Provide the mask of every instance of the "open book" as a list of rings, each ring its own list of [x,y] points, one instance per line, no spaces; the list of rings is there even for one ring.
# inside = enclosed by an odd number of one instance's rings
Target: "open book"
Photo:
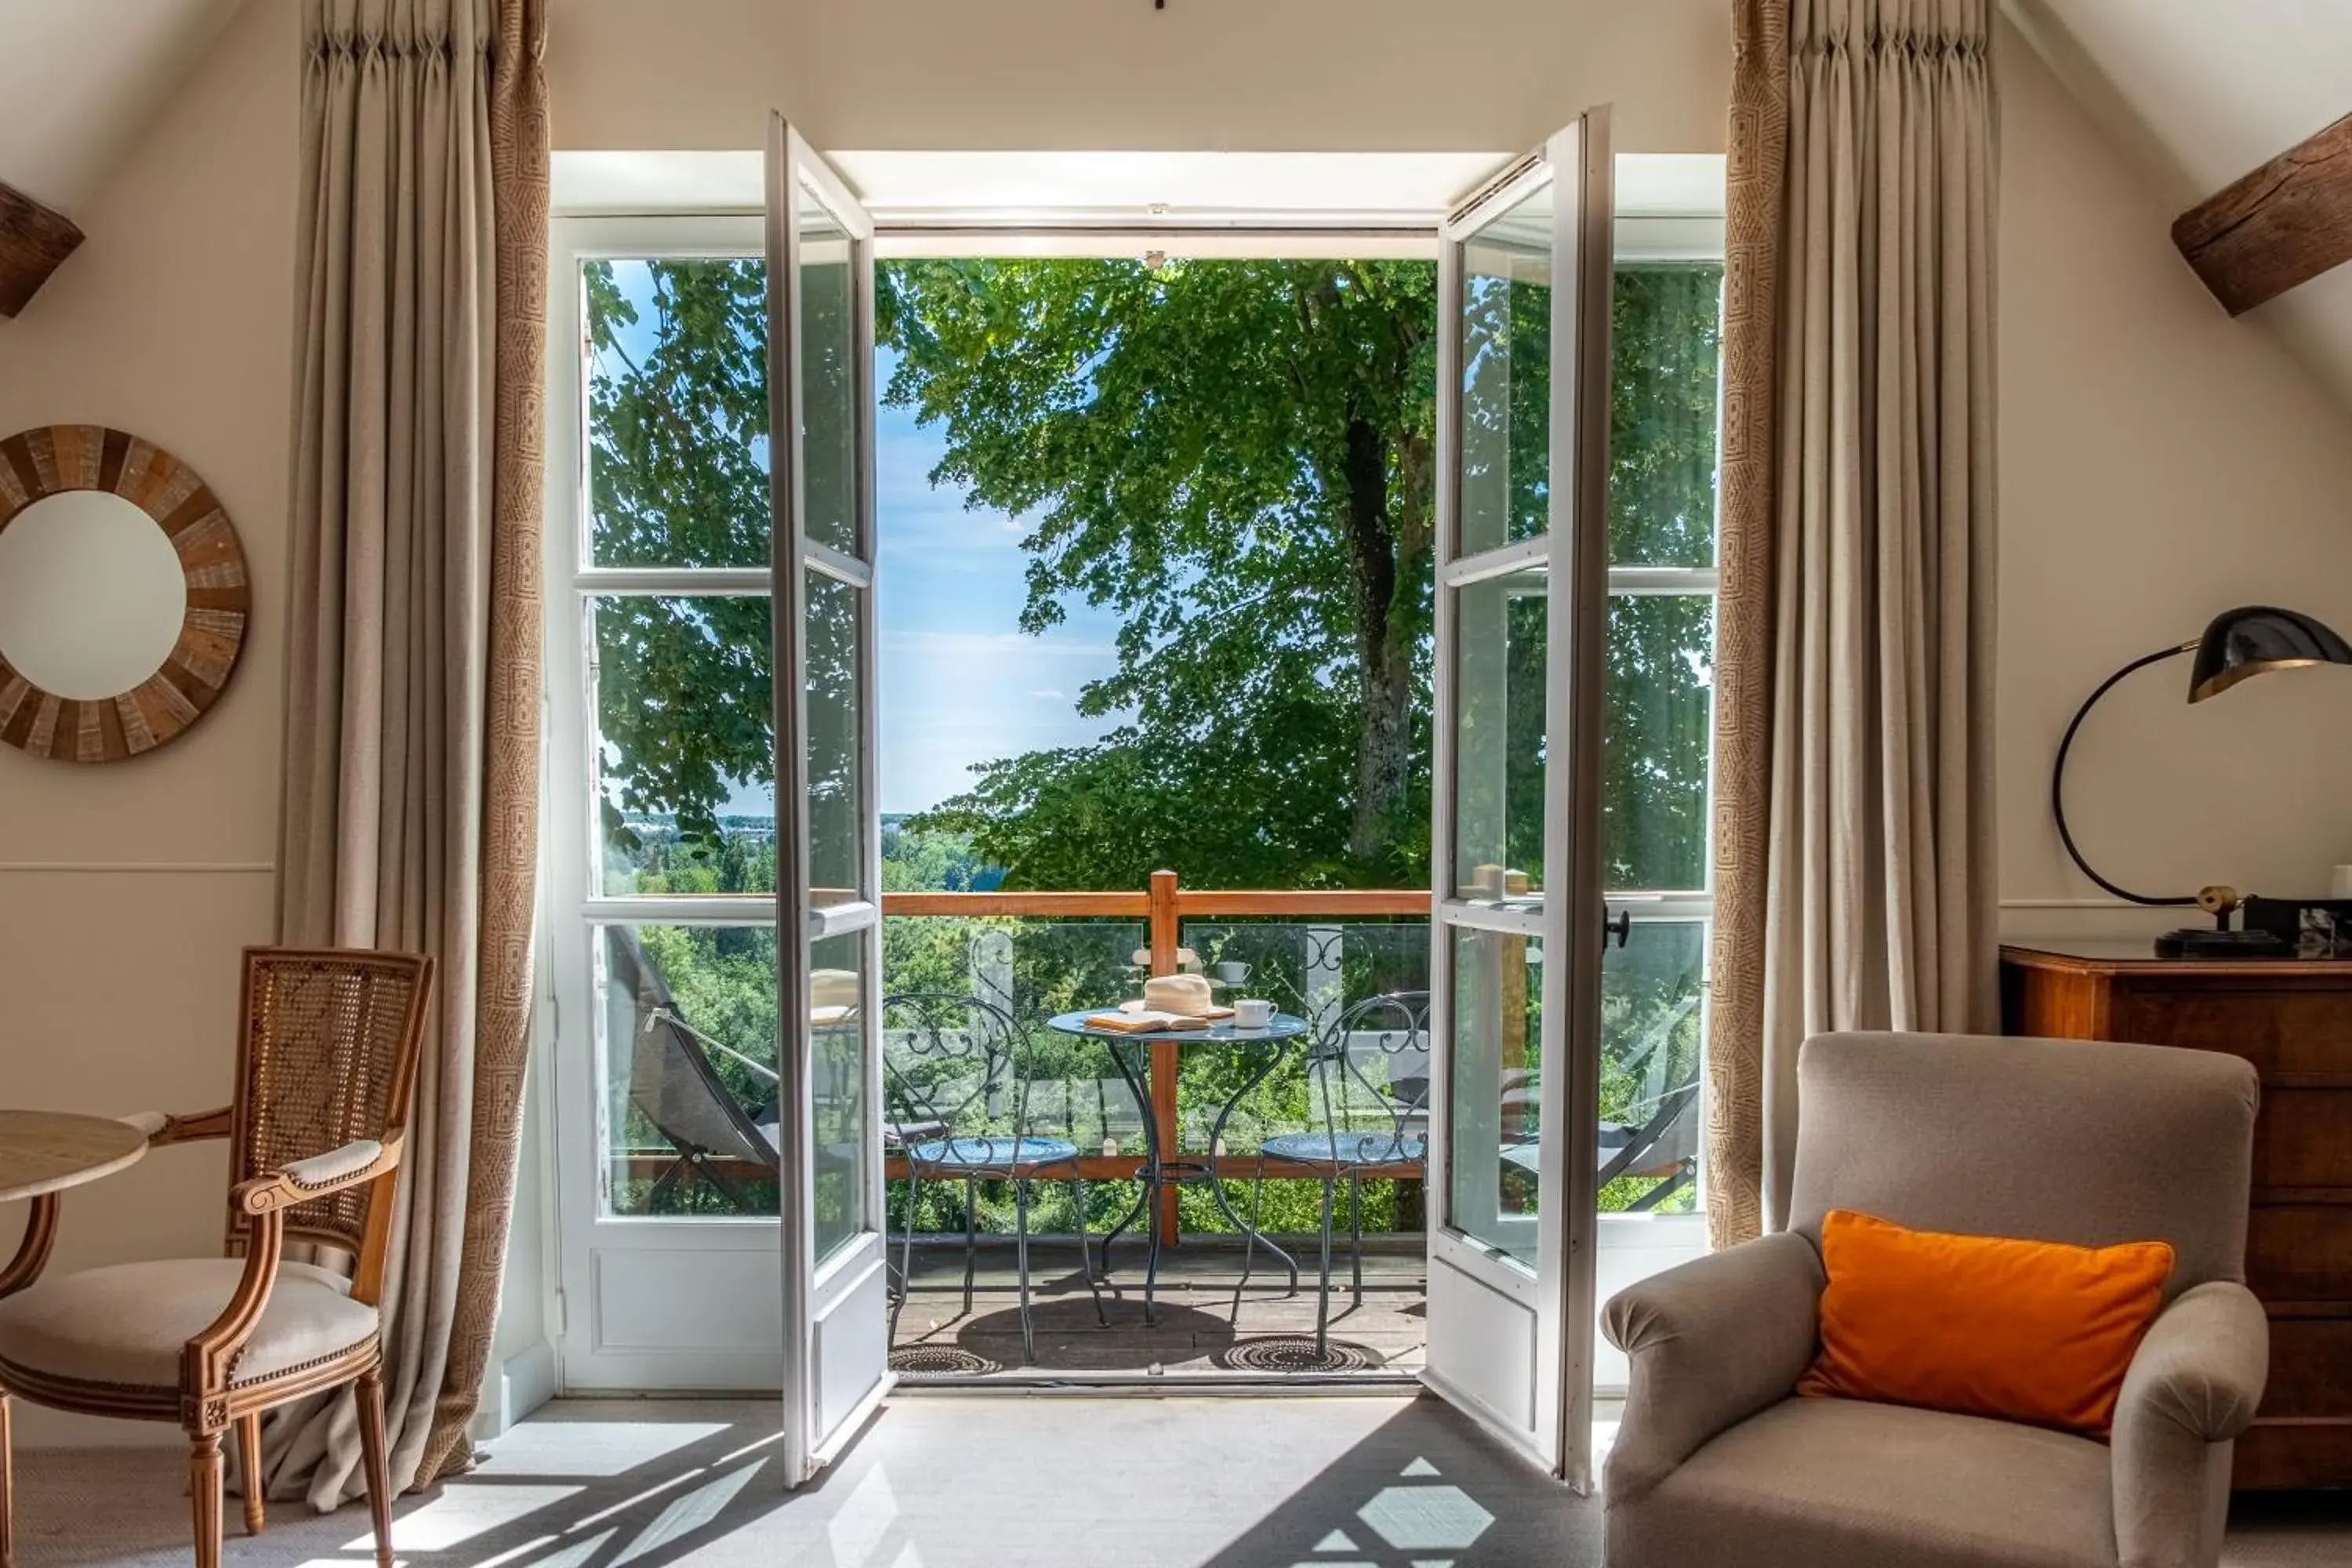
[[[1207,1017],[1138,1008],[1132,1010],[1124,1009],[1088,1015],[1085,1021],[1089,1028],[1125,1033],[1149,1033],[1207,1028],[1213,1020]]]

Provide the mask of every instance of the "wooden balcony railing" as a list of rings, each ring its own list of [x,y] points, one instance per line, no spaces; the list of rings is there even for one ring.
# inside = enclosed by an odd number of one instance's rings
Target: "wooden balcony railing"
[[[1182,922],[1189,918],[1315,917],[1368,919],[1430,916],[1433,898],[1426,889],[1186,889],[1173,870],[1154,871],[1147,890],[1079,892],[1028,891],[884,893],[883,913],[889,916],[1016,917],[1139,919],[1147,923],[1150,974],[1176,973]],[[1181,1046],[1163,1040],[1153,1044],[1150,1067],[1150,1115],[1160,1149],[1178,1150],[1179,1115],[1177,1082]],[[1090,1181],[1133,1175],[1134,1156],[1096,1156],[1081,1159],[1081,1171]],[[1161,1234],[1172,1242],[1178,1237],[1178,1190],[1171,1184],[1162,1193]],[[1234,1161],[1237,1172],[1255,1165],[1255,1157]]]
[[[1182,888],[1176,872],[1155,871],[1147,889],[1130,891],[886,892],[881,899],[885,917],[1105,919],[1141,921],[1148,930],[1149,972],[1156,975],[1177,972],[1182,923],[1188,919],[1290,917],[1331,920],[1428,919],[1433,907],[1427,889],[1197,889]],[[1149,1114],[1161,1149],[1179,1151],[1178,1073],[1181,1046],[1158,1041],[1151,1048]],[[1140,1152],[1089,1155],[1078,1162],[1087,1180],[1129,1179],[1134,1175]],[[649,1152],[626,1157],[630,1174],[651,1178],[668,1165],[672,1156]],[[1178,1237],[1178,1191],[1171,1184],[1162,1196],[1162,1233],[1172,1244]],[[1215,1156],[1214,1163],[1245,1181],[1258,1167],[1255,1155]],[[1403,1178],[1418,1175],[1418,1170],[1367,1170],[1366,1174]],[[1285,1174],[1279,1161],[1265,1165],[1268,1175]],[[893,1163],[892,1177],[905,1173]]]

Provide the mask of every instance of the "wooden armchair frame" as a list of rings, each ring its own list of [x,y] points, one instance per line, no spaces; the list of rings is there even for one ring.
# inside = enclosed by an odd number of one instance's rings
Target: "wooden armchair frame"
[[[13,1568],[8,1402],[19,1394],[48,1406],[97,1415],[179,1422],[191,1440],[190,1478],[198,1568],[218,1568],[222,1552],[223,1436],[233,1426],[237,1434],[245,1526],[257,1535],[267,1521],[261,1485],[260,1417],[271,1407],[348,1383],[354,1384],[378,1568],[391,1568],[390,1492],[381,1384],[382,1342],[376,1334],[331,1356],[239,1384],[233,1375],[238,1356],[260,1323],[280,1273],[285,1243],[290,1237],[355,1253],[350,1299],[371,1305],[379,1303],[397,1181],[432,992],[434,961],[415,954],[332,949],[247,948],[240,1005],[237,1102],[192,1115],[146,1116],[151,1148],[226,1138],[234,1147],[226,1246],[245,1262],[234,1294],[215,1320],[184,1343],[176,1390],[142,1388],[49,1376],[29,1368],[0,1363],[0,1568]],[[239,1182],[236,1163],[255,1154],[259,1037],[256,991],[272,966],[324,970],[352,981],[406,987],[377,1134],[274,1164]],[[0,1299],[36,1283],[58,1233],[57,1194],[37,1200],[16,1257],[0,1275]],[[364,1188],[364,1219],[356,1237],[331,1220],[307,1224],[303,1207]]]

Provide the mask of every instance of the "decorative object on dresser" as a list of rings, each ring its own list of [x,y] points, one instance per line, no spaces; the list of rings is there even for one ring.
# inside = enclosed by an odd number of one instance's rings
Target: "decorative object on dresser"
[[[2287,957],[2296,943],[2250,920],[2245,930],[2231,931],[2229,918],[2244,901],[2234,889],[2211,885],[2192,895],[2147,895],[2121,887],[2093,868],[2077,847],[2066,819],[2063,794],[2064,767],[2071,746],[2086,716],[2105,693],[2137,670],[2183,654],[2195,654],[2187,701],[2196,703],[2220,694],[2245,679],[2274,670],[2327,664],[2352,665],[2352,645],[2326,626],[2299,612],[2256,605],[2230,610],[2215,617],[2199,638],[2148,653],[2124,665],[2092,691],[2067,725],[2053,766],[2051,805],[2063,846],[2084,874],[2107,892],[2136,904],[2202,908],[2216,920],[2214,930],[2180,929],[2156,939],[2158,957]]]
[[[37,756],[79,762],[115,762],[161,747],[193,726],[217,700],[238,660],[251,612],[251,587],[236,531],[217,500],[192,468],[158,447],[127,433],[96,426],[51,426],[0,439],[0,740]]]
[[[2017,1036],[2158,1044],[2222,1052],[2252,1061],[2261,1079],[2245,1261],[2247,1280],[2271,1319],[2269,1387],[2254,1425],[2236,1444],[2234,1484],[2242,1489],[2352,1487],[2352,960],[2325,957],[2210,962],[2150,958],[2143,942],[2114,941],[2004,946],[2001,968],[2004,1029]]]

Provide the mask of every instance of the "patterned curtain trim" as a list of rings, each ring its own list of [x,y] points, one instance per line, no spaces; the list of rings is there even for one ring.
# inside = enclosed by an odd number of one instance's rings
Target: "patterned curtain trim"
[[[1707,1217],[1711,1245],[1720,1249],[1759,1235],[1762,1214],[1764,979],[1775,605],[1773,577],[1779,334],[1790,94],[1789,0],[1734,0],[1734,68],[1728,132],[1722,395],[1714,779],[1715,903],[1707,1058]]]
[[[457,1300],[443,1380],[415,1484],[420,1487],[472,1467],[469,1431],[492,1350],[512,1211],[529,1046],[538,858],[541,731],[543,363],[550,195],[550,122],[543,58],[548,20],[546,0],[499,0],[489,106],[496,300],[492,535],[478,931],[479,978],[467,1191]]]

